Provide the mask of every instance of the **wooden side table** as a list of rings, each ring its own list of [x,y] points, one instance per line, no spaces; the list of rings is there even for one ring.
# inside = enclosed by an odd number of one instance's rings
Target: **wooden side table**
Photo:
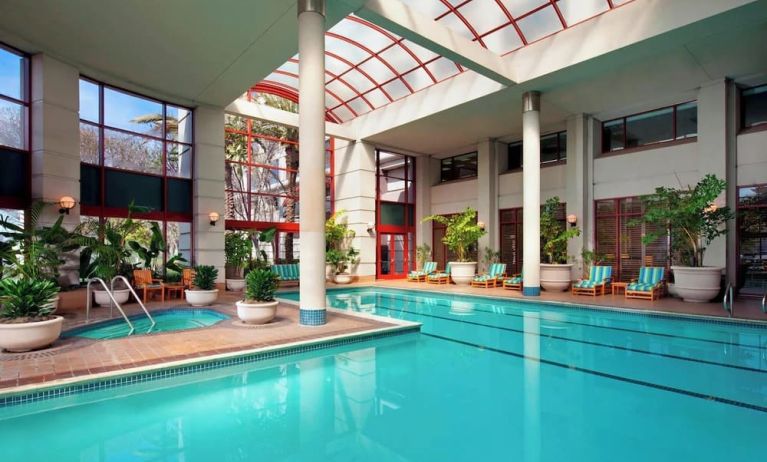
[[[168,298],[175,296],[179,298],[183,298],[183,294],[184,284],[167,284],[167,282],[164,286],[167,293]]]
[[[612,295],[617,295],[621,293],[621,291],[625,294],[627,283],[625,282],[613,282],[612,284],[611,282],[612,291]]]

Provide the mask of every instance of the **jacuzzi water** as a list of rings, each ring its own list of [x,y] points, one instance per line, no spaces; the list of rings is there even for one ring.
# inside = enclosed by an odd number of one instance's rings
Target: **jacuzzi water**
[[[347,289],[328,292],[330,306],[422,322],[422,333],[398,336],[246,365],[0,409],[0,450],[3,460],[30,462],[56,460],[101,461],[336,461],[763,461],[767,448],[767,327],[560,307],[544,304],[395,290]]]
[[[181,309],[170,309],[151,313],[155,322],[154,327],[145,313],[129,316],[134,328],[132,335],[136,335],[194,329],[212,325],[230,317],[213,309],[188,308]],[[75,328],[63,333],[62,337],[82,337],[94,339],[111,339],[129,336],[130,328],[123,318],[119,317],[109,320]]]

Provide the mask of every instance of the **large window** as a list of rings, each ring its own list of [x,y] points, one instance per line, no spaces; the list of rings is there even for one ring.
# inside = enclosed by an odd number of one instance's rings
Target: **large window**
[[[30,119],[29,96],[29,59],[22,53],[0,44],[0,207],[23,209],[28,205],[30,193],[30,158],[29,149]]]
[[[661,143],[689,139],[697,137],[697,102],[694,101],[607,121],[602,124],[602,151],[606,153]]]
[[[742,90],[740,103],[741,105],[741,124],[744,129],[750,128],[761,125],[767,124],[767,85],[764,85]]]
[[[475,152],[465,154],[452,157],[441,160],[441,172],[440,181],[443,182],[451,181],[461,179],[473,178],[477,177],[477,171],[478,153]]]
[[[415,157],[384,151],[377,151],[377,263],[377,278],[404,278],[410,270],[415,269],[415,245],[414,241],[415,231]]]
[[[565,130],[560,132],[540,136],[540,161],[541,165],[549,165],[559,163],[566,161],[567,153],[567,134]],[[523,164],[523,141],[518,141],[508,145],[508,170],[516,170],[522,168]]]
[[[738,286],[740,294],[762,296],[767,289],[767,184],[766,184],[738,188],[737,227],[737,234],[739,262],[738,273]]]
[[[500,261],[507,264],[507,274],[517,274],[522,272],[523,260],[523,208],[500,209],[499,214],[500,246]],[[556,218],[563,228],[567,226],[566,221],[566,204],[560,203],[555,213]]]
[[[125,218],[131,206],[139,207],[141,211],[132,213],[134,218],[143,220],[157,221],[169,247],[168,258],[179,253],[191,261],[192,245],[192,212],[193,118],[192,110],[125,91],[81,77],[80,87],[81,214],[99,220]]]
[[[603,264],[612,266],[615,281],[628,281],[637,277],[642,266],[659,266],[668,267],[669,261],[669,251],[668,238],[660,238],[649,244],[643,244],[642,237],[646,234],[656,230],[647,228],[653,225],[639,223],[640,219],[644,212],[644,205],[640,197],[631,197],[627,198],[600,200],[595,202],[596,216],[595,221],[596,251],[601,257]]]

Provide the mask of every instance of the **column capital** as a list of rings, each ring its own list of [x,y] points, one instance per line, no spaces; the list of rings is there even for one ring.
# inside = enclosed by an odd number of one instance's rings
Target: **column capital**
[[[298,0],[297,7],[298,16],[299,15],[306,12],[313,12],[318,13],[323,16],[327,15],[326,14],[326,7],[325,0]]]
[[[522,112],[540,111],[540,92],[536,91],[532,91],[523,93],[523,105]]]

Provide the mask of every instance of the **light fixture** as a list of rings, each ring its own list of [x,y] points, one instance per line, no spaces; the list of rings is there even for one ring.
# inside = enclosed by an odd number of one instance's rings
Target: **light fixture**
[[[567,223],[574,227],[577,222],[577,216],[574,214],[570,214],[566,217]]]
[[[713,213],[717,211],[718,209],[718,205],[715,203],[711,203],[704,211],[708,213]]]
[[[68,215],[70,210],[75,207],[76,203],[75,199],[70,196],[62,196],[58,202],[60,206],[59,213]]]
[[[478,220],[477,225],[481,230],[485,230],[485,226],[486,226],[484,222],[483,221],[479,221]]]
[[[374,226],[375,226],[373,222],[368,222],[367,225],[367,231],[368,233],[372,233],[374,230]]]
[[[211,226],[215,226],[220,217],[220,215],[216,212],[210,212],[209,215],[210,224]]]

